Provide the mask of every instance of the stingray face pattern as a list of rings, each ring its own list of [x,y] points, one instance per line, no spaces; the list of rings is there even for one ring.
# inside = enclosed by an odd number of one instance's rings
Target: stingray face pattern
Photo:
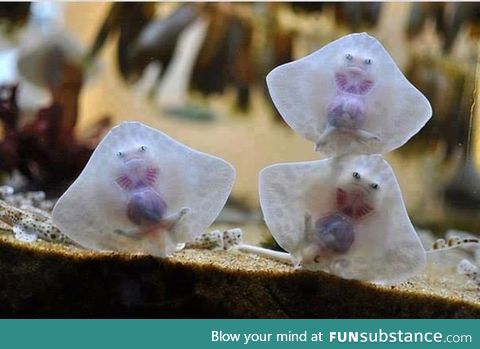
[[[58,227],[73,240],[85,247],[102,250],[115,250],[129,252],[141,252],[162,257],[172,254],[179,244],[192,240],[206,229],[215,219],[224,205],[231,190],[235,175],[233,167],[223,160],[194,150],[178,142],[159,131],[137,122],[125,122],[111,130],[98,146],[85,168],[79,177],[58,201],[53,211],[53,220]]]
[[[390,167],[379,155],[354,155],[311,162],[292,163],[272,165],[261,171],[259,181],[261,206],[267,225],[280,246],[290,253],[298,266],[308,269],[323,270],[345,278],[358,279],[380,283],[393,283],[400,282],[415,275],[423,269],[425,264],[425,251],[409,219],[403,202],[398,184]]]
[[[164,231],[170,231],[183,216],[191,210],[187,207],[182,208],[179,213],[166,218],[165,216],[168,206],[156,189],[156,185],[158,180],[159,168],[154,166],[155,160],[147,158],[147,148],[144,144],[137,149],[132,149],[125,152],[119,151],[116,155],[120,159],[122,166],[120,172],[115,181],[125,192],[127,196],[127,208],[126,213],[128,218],[138,229],[131,230],[129,235],[126,231],[118,229],[118,233],[140,238],[141,237],[158,234]]]
[[[361,176],[360,173],[356,171],[352,173],[352,177],[347,183],[340,183],[336,190],[336,199],[335,203],[337,211],[354,220],[359,220],[373,211],[375,204],[376,193],[379,189],[378,183],[370,182]]]
[[[340,183],[336,188],[335,203],[335,213],[319,218],[315,222],[313,227],[311,223],[311,214],[307,211],[305,215],[305,236],[311,241],[316,241],[315,244],[324,247],[325,251],[341,252],[342,253],[347,252],[353,243],[357,233],[355,227],[359,222],[369,215],[375,212],[375,200],[377,196],[375,193],[379,187],[377,183],[365,183],[358,172],[353,172],[351,181]],[[314,261],[318,262],[322,255],[320,254],[314,256]]]
[[[405,143],[424,126],[432,114],[430,103],[404,76],[383,46],[374,38],[364,33],[346,35],[301,59],[277,67],[268,74],[267,83],[271,97],[276,107],[289,126],[299,134],[315,143],[315,150],[329,156],[348,154],[363,154],[384,153],[396,149]]]

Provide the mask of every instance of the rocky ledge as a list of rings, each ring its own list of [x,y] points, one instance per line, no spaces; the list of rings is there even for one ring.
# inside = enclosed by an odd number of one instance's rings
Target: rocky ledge
[[[167,259],[160,259],[145,255],[89,251],[41,241],[31,244],[15,240],[12,235],[1,235],[0,240],[0,317],[68,318],[307,318],[480,318],[480,293],[477,287],[463,284],[457,280],[424,276],[397,286],[378,286],[358,281],[346,280],[324,273],[295,270],[290,266],[257,256],[231,251],[218,251],[186,249]]]

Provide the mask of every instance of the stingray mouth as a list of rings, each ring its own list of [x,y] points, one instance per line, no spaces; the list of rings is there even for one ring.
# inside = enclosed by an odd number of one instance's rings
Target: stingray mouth
[[[364,196],[369,194],[370,192],[369,188],[359,183],[352,183],[352,187],[350,188],[349,189],[348,193],[354,197]]]
[[[127,157],[124,159],[124,163],[129,166],[134,166],[138,165],[143,164],[145,160],[143,157],[144,156],[135,155],[131,155],[133,156]]]
[[[346,65],[346,67],[347,71],[353,74],[365,74],[366,70],[367,69],[363,66],[354,63],[350,63]]]

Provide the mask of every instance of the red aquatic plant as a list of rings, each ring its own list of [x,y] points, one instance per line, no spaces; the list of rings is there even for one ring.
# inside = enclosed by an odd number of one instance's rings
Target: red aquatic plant
[[[40,109],[32,120],[25,123],[21,122],[19,109],[16,101],[18,85],[0,87],[0,118],[3,128],[3,138],[0,142],[0,171],[4,173],[10,173],[17,170],[28,180],[27,189],[34,190],[42,189],[52,194],[61,192],[80,172],[90,157],[96,140],[78,140],[74,133],[78,112],[78,98],[82,85],[82,73],[79,67],[65,66],[63,80],[60,84],[50,87],[52,102],[48,107]],[[99,124],[102,129],[109,125],[109,118],[105,117]],[[101,132],[97,129],[94,138]]]

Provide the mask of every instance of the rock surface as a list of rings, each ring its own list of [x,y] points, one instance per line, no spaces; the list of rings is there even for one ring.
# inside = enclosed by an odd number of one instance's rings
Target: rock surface
[[[320,272],[298,271],[287,265],[256,256],[230,251],[184,250],[167,259],[161,259],[139,254],[126,254],[88,251],[45,242],[30,244],[17,241],[10,235],[1,235],[0,240],[0,317],[57,318],[307,318],[466,318],[480,317],[479,289],[472,288],[453,293],[445,289],[438,293],[430,287],[428,281],[419,279],[393,287],[384,287],[351,280],[346,280]]]

